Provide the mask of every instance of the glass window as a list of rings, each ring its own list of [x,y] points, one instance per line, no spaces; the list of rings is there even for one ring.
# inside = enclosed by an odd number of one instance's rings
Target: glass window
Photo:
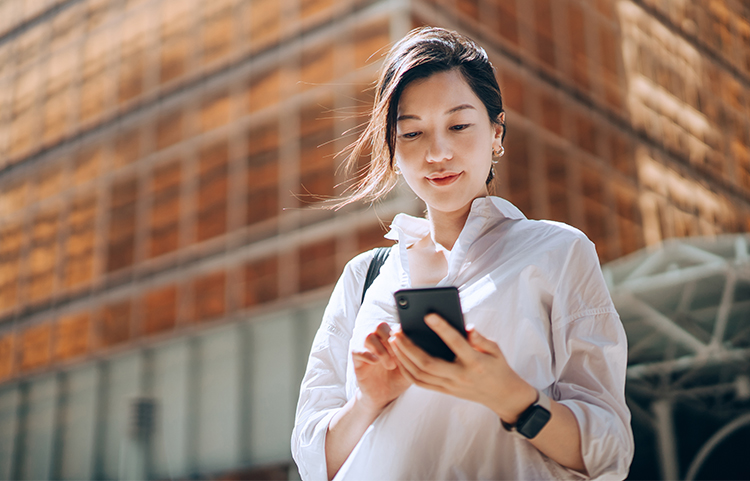
[[[55,360],[61,361],[80,356],[87,353],[90,343],[90,314],[86,312],[61,317],[56,323],[54,342],[54,354]]]
[[[136,220],[137,180],[131,177],[115,180],[111,188],[111,197],[107,260],[107,271],[112,272],[132,265],[134,261],[134,252]]]
[[[13,384],[3,386],[0,390],[0,441],[0,479],[8,480],[12,479],[14,474],[12,471],[16,446],[16,434],[19,426],[18,421],[18,406],[20,402],[20,393],[17,385]]]
[[[28,301],[35,302],[50,298],[55,292],[55,272],[57,253],[57,238],[59,226],[59,210],[55,208],[50,208],[37,214],[33,221],[32,228],[31,243],[28,260],[28,270],[29,274],[26,285]]]
[[[269,122],[254,127],[249,130],[247,140],[248,155],[247,164],[247,194],[246,211],[247,215],[246,220],[247,224],[251,224],[275,217],[279,215],[278,196],[278,183],[279,179],[278,164],[278,149],[279,145],[278,126],[278,121],[274,119]]]
[[[328,44],[307,50],[302,52],[301,58],[300,75],[300,79],[303,90],[314,88],[321,85],[327,86],[336,72],[335,67],[335,52],[333,44]]]
[[[533,216],[530,186],[528,144],[527,135],[525,131],[514,125],[513,135],[506,137],[504,144],[506,152],[506,159],[509,155],[513,160],[506,163],[509,177],[507,180],[501,179],[509,187],[509,200],[521,210],[526,216]]]
[[[359,68],[377,61],[381,58],[379,54],[383,48],[387,46],[390,42],[390,32],[388,19],[381,19],[375,22],[363,25],[358,25],[352,34],[355,60],[355,68]]]
[[[125,341],[130,338],[131,324],[131,303],[129,299],[124,299],[110,303],[104,306],[101,312],[97,331],[99,336],[97,341],[99,346],[108,347]]]
[[[167,479],[188,478],[190,466],[187,448],[189,441],[188,426],[189,420],[193,418],[190,413],[189,385],[191,380],[189,343],[183,339],[160,346],[154,350],[153,361],[154,388],[153,395],[157,402],[156,415],[156,427],[152,441],[152,477],[158,479]]]
[[[217,318],[224,315],[226,310],[226,273],[221,271],[196,278],[193,282],[193,317],[195,321],[200,321]]]
[[[101,465],[102,473],[94,472],[94,479],[122,479],[123,475],[122,469],[127,463],[127,459],[132,459],[133,453],[128,453],[126,447],[130,447],[128,430],[130,418],[131,403],[134,398],[142,395],[141,386],[142,358],[140,351],[113,360],[109,362],[102,381],[106,387],[106,404],[103,415],[105,424],[99,428],[103,430],[103,442],[100,449],[103,457]]]
[[[22,425],[24,430],[23,443],[21,447],[21,461],[20,478],[26,480],[51,479],[52,455],[55,430],[55,413],[57,401],[57,381],[55,376],[49,375],[44,377],[35,379],[29,383],[27,395],[25,402],[25,414],[22,420]]]
[[[198,347],[199,371],[197,375],[198,387],[197,398],[197,424],[198,432],[194,434],[197,451],[197,462],[202,470],[215,471],[231,468],[237,465],[240,459],[240,367],[240,349],[247,347],[240,345],[241,336],[237,324],[229,327],[203,335],[199,340]],[[283,436],[288,440],[290,430],[284,432]],[[277,403],[284,398],[276,398]],[[279,352],[273,358],[278,359]]]
[[[141,131],[136,127],[125,130],[116,137],[114,141],[113,152],[113,162],[115,168],[122,167],[138,160],[141,155]]]
[[[550,219],[556,221],[569,223],[571,220],[569,216],[568,197],[568,190],[567,159],[564,151],[554,147],[545,146],[545,155],[547,179],[548,201],[548,208]]]
[[[51,346],[51,326],[49,322],[40,322],[24,330],[21,335],[20,351],[21,355],[21,370],[26,371],[32,370],[46,365],[50,362]]]
[[[152,181],[152,200],[150,226],[150,256],[155,257],[176,250],[179,246],[180,204],[181,162],[177,159],[161,165],[154,170]]]
[[[279,87],[281,83],[281,75],[279,69],[274,69],[255,76],[250,81],[248,87],[248,111],[253,112],[278,104],[280,100],[280,94]]]
[[[584,14],[583,9],[577,4],[571,2],[567,4],[568,8],[568,34],[570,41],[570,51],[573,70],[573,79],[577,86],[584,90],[588,90],[589,86],[588,69],[588,58],[586,50],[585,25]]]
[[[266,258],[252,261],[245,265],[244,272],[245,281],[244,290],[244,305],[247,307],[271,301],[278,298],[278,258],[275,256],[270,256]]]
[[[200,115],[201,131],[205,132],[224,125],[228,123],[230,119],[230,96],[225,92],[220,92],[209,97],[204,101],[201,107]]]
[[[281,10],[283,2],[276,0],[255,0],[246,4],[244,11],[244,19],[245,31],[249,33],[250,47],[253,51],[257,51],[278,41],[280,36],[281,28]]]
[[[67,392],[61,407],[63,411],[60,428],[59,441],[57,447],[60,451],[59,470],[60,479],[75,480],[92,479],[92,469],[94,464],[97,403],[99,380],[99,372],[96,364],[88,364],[83,367],[69,372],[66,377],[67,385]]]
[[[586,235],[596,244],[599,255],[602,260],[610,260],[613,258],[610,252],[611,246],[608,240],[607,224],[608,210],[605,201],[605,185],[601,172],[590,165],[585,165],[581,170],[581,176]]]
[[[211,12],[203,22],[201,34],[203,53],[203,62],[208,63],[216,61],[226,57],[232,53],[232,49],[234,37],[234,11],[231,5],[227,5],[226,7],[216,12]],[[211,2],[205,5],[215,4],[220,2]]]
[[[153,290],[147,293],[144,297],[144,314],[142,328],[143,334],[147,335],[171,329],[175,326],[177,311],[177,286],[171,285]]]
[[[270,463],[290,458],[289,434],[292,430],[296,400],[299,386],[296,382],[297,336],[298,323],[294,317],[279,317],[249,324],[251,345],[246,347],[250,356],[249,365],[251,369],[249,384],[250,392],[249,405],[244,407],[249,413],[250,452],[252,463]]]
[[[553,15],[550,0],[535,0],[534,5],[534,29],[536,33],[536,41],[537,57],[546,65],[554,69],[555,67],[555,50],[554,46],[555,42],[553,26]]]
[[[182,110],[175,110],[160,115],[157,121],[156,132],[156,149],[160,150],[177,143],[182,140],[183,132],[183,120],[184,116]]]
[[[64,273],[63,285],[68,288],[90,283],[93,277],[95,236],[96,206],[96,194],[92,192],[80,194],[72,201],[68,218],[68,234],[65,244]]]
[[[197,241],[201,241],[221,235],[226,232],[227,218],[228,163],[228,146],[225,140],[208,146],[201,150],[199,161],[197,229]]]
[[[0,226],[0,258],[0,313],[7,312],[16,306],[19,300],[18,295],[18,283],[20,275],[21,258],[24,238],[22,224],[18,221]]]
[[[298,193],[302,199],[315,200],[315,196],[332,196],[334,192],[334,182],[335,174],[333,141],[335,137],[333,128],[332,109],[330,102],[321,102],[303,108],[300,114],[300,162],[299,167],[300,185]]]
[[[300,291],[305,291],[335,283],[338,273],[336,262],[336,241],[332,239],[312,244],[306,245],[300,248],[299,259],[300,263],[299,272],[299,287]]]

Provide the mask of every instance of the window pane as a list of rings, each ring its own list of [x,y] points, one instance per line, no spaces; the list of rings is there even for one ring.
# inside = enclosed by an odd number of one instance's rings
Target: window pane
[[[94,453],[96,399],[98,387],[98,371],[96,365],[89,364],[83,368],[73,371],[68,375],[67,396],[63,408],[65,410],[62,423],[60,437],[61,441],[58,447],[61,451],[60,456],[60,478],[65,479],[78,480],[92,478],[93,457]]]
[[[24,440],[22,451],[21,479],[32,480],[50,479],[50,474],[54,429],[57,384],[55,376],[47,376],[43,378],[34,380],[29,386],[26,408]]]
[[[203,471],[218,471],[236,466],[239,460],[240,420],[240,405],[239,382],[240,338],[237,325],[206,335],[200,339],[199,347],[200,371],[198,379],[199,384],[197,448],[198,464]],[[288,439],[290,430],[283,434]]]
[[[188,408],[189,404],[188,394],[189,376],[189,344],[182,340],[158,347],[154,352],[154,396],[157,400],[156,425],[152,442],[153,468],[152,476],[157,479],[180,478],[189,478],[189,462],[187,455],[188,432],[187,427],[189,416]]]

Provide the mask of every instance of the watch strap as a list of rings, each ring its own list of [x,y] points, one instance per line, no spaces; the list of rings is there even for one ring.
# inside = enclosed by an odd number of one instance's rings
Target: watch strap
[[[551,416],[551,402],[548,396],[536,388],[537,400],[530,406],[520,414],[515,424],[507,423],[501,419],[501,425],[508,431],[518,436],[528,439],[535,437],[548,421]],[[529,426],[526,425],[533,424]]]

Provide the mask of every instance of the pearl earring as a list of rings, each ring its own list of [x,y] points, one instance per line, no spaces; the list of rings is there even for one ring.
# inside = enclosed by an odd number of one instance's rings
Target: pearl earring
[[[493,160],[492,161],[493,163],[497,163],[499,159],[499,157],[503,156],[505,151],[503,146],[501,145],[500,149],[498,150],[492,149]]]

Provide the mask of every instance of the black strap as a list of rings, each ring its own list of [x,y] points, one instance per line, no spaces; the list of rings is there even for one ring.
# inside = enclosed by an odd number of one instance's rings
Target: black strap
[[[389,247],[380,247],[375,249],[375,254],[370,263],[366,277],[362,294],[362,301],[364,301],[365,293],[379,274],[382,266],[388,258],[391,248]]]

